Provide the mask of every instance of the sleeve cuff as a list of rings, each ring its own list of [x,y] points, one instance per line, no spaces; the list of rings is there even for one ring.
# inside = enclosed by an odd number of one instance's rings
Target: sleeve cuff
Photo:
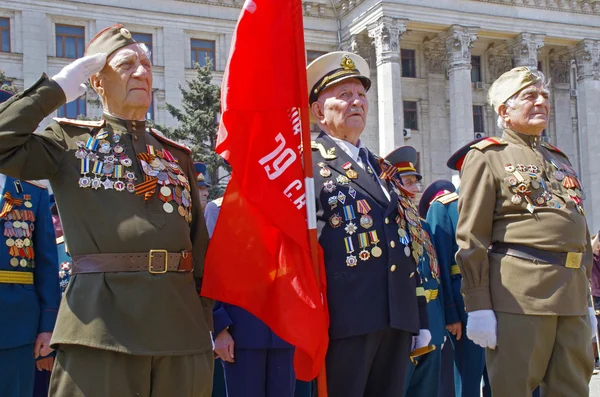
[[[479,288],[475,288],[463,291],[463,295],[466,309],[467,312],[471,312],[481,310],[493,310],[490,292],[489,287],[481,287]]]
[[[222,304],[216,309],[212,311],[212,314],[214,322],[214,337],[218,336],[222,331],[232,325],[234,325],[230,317]]]
[[[57,311],[52,309],[47,309],[41,312],[40,321],[38,328],[38,333],[53,332],[56,321],[57,315]]]
[[[448,325],[456,323],[461,321],[458,313],[455,306],[454,305],[450,307],[446,307],[445,312],[445,319],[446,325]]]

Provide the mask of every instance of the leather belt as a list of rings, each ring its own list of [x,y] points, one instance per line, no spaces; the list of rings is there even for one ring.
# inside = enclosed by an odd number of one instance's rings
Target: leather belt
[[[13,284],[25,284],[30,285],[34,284],[34,275],[32,272],[14,271],[0,271],[0,283]]]
[[[455,264],[451,266],[450,273],[452,276],[455,275],[460,275],[461,273],[459,266]]]
[[[190,251],[183,251],[179,253],[171,253],[165,250],[151,250],[146,253],[121,253],[99,254],[79,255],[73,256],[72,274],[93,273],[126,272],[130,272],[147,271],[152,274],[162,274],[168,272],[191,272],[193,269],[192,255]]]
[[[543,263],[562,266],[575,269],[580,268],[583,256],[583,253],[577,252],[555,252],[542,250],[518,244],[496,243],[490,248],[490,252],[492,252],[512,256],[538,263]]]
[[[438,289],[433,289],[429,290],[425,290],[425,295],[427,302],[434,300],[438,298],[439,293]]]

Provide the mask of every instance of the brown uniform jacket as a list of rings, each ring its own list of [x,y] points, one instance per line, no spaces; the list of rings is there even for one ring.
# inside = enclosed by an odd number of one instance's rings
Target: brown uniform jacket
[[[566,156],[550,145],[541,142],[539,137],[529,136],[506,129],[502,137],[505,142],[487,146],[482,143],[469,151],[462,167],[457,234],[458,251],[455,257],[463,275],[462,288],[467,312],[489,309],[502,312],[527,314],[586,315],[589,304],[589,275],[592,263],[590,240],[585,217],[577,210],[575,201],[569,197],[567,190],[554,174],[558,168],[551,164],[569,164]],[[585,252],[580,269],[574,269],[555,265],[536,263],[511,256],[488,252],[489,246],[496,242],[523,245],[542,250],[561,252]],[[537,175],[540,181],[532,186],[530,198],[535,205],[533,213],[527,209],[527,200],[512,198],[515,194],[511,186],[511,166],[522,170],[525,181],[530,182],[532,175]],[[544,200],[536,201],[546,191]]]
[[[148,133],[143,122],[134,123],[107,116],[103,129],[111,136],[119,134],[133,165],[128,170],[134,171],[139,184],[145,176],[135,154],[146,151],[146,143],[158,149],[167,148],[178,161],[191,183],[192,209],[192,222],[188,223],[177,211],[165,213],[156,193],[146,202],[143,197],[124,191],[84,188],[79,187],[80,160],[75,157],[78,141],[86,142],[95,130],[67,123],[51,123],[43,132],[33,133],[44,118],[65,102],[64,93],[58,85],[44,75],[37,83],[23,93],[0,105],[0,172],[22,179],[48,179],[53,189],[62,219],[64,232],[72,256],[102,253],[147,253],[152,249],[163,249],[175,253],[187,250],[193,251],[194,273],[170,273],[154,275],[144,271],[138,272],[80,274],[73,276],[61,304],[52,342],[56,344],[75,344],[140,355],[194,354],[212,349],[209,330],[212,326],[212,301],[197,296],[194,277],[201,281],[208,238],[201,209],[192,159],[188,151]]]

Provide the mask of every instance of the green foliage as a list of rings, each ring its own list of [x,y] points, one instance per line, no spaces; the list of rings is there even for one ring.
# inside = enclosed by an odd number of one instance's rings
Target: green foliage
[[[218,129],[218,117],[220,110],[220,87],[212,83],[212,63],[207,58],[207,65],[201,67],[196,63],[194,68],[197,74],[191,81],[187,81],[187,87],[178,86],[183,96],[182,109],[177,108],[169,104],[166,105],[169,112],[180,124],[174,128],[156,127],[171,139],[185,143],[192,149],[194,160],[204,162],[207,166],[208,175],[211,185],[209,198],[213,199],[221,196],[224,192],[224,188],[219,182],[219,168],[223,168],[230,172],[230,167],[226,165],[221,157],[215,153]]]
[[[15,86],[5,84],[3,83],[7,81],[8,80],[4,72],[0,68],[0,85],[1,83],[0,89],[15,94],[18,92]]]

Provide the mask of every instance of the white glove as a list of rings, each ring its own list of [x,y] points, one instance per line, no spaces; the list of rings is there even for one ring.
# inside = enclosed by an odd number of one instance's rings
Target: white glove
[[[476,344],[484,348],[494,349],[497,344],[497,321],[493,310],[479,310],[468,313],[467,326],[467,337],[473,341]]]
[[[428,346],[432,338],[431,335],[430,331],[427,329],[420,329],[419,333],[417,336],[413,336],[413,340],[412,347],[411,351],[422,347]]]
[[[89,79],[94,74],[103,69],[106,63],[107,54],[101,53],[95,55],[82,57],[66,66],[57,74],[51,78],[61,87],[65,95],[67,103],[76,99],[85,93],[87,88],[83,83]]]
[[[595,315],[595,311],[593,307],[588,307],[590,321],[592,329],[592,339],[596,336],[598,324],[597,319]]]

